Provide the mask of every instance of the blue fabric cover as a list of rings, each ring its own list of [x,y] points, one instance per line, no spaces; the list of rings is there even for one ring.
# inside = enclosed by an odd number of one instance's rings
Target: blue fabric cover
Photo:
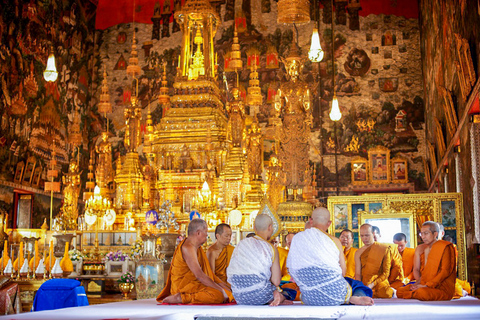
[[[367,296],[372,298],[373,294],[372,289],[371,289],[367,286],[364,285],[361,281],[355,280],[351,278],[347,277],[345,277],[345,280],[349,283],[352,288],[352,295],[361,296]],[[355,295],[356,291],[363,291],[364,294],[356,294]]]
[[[42,284],[35,296],[32,311],[52,310],[70,307],[83,306],[88,306],[89,304],[84,288],[78,280],[70,279],[51,279]]]

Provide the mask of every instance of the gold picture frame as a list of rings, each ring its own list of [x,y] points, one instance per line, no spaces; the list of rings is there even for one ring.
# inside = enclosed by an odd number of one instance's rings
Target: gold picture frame
[[[427,141],[428,155],[430,162],[432,173],[433,176],[435,176],[437,169],[437,163],[435,149],[434,145],[428,140]]]
[[[381,146],[377,146],[368,150],[368,163],[369,161],[368,169],[368,174],[370,183],[375,184],[386,184],[390,183],[391,179],[390,172],[390,151],[388,148]]]
[[[458,118],[455,110],[454,107],[453,101],[450,93],[447,89],[443,87],[439,87],[439,90],[443,96],[444,100],[444,107],[445,115],[447,126],[447,131],[449,138],[453,137],[457,129],[458,125]]]
[[[23,176],[22,180],[22,184],[26,185],[30,185],[32,181],[33,176],[36,164],[36,158],[33,156],[29,156],[31,157],[28,157],[25,167]]]
[[[23,174],[25,166],[25,163],[22,161],[17,164],[14,177],[14,182],[20,184],[22,181]]]
[[[360,157],[355,157],[351,162],[351,181],[352,185],[366,185],[369,183],[368,178],[369,178],[368,173],[368,161],[366,158]]]
[[[360,244],[359,226],[371,215],[377,218],[392,219],[396,217],[409,219],[409,228],[415,228],[410,233],[410,240],[413,246],[422,241],[417,232],[425,221],[430,220],[438,222],[444,225],[446,233],[444,240],[448,239],[457,245],[458,253],[458,278],[463,280],[467,279],[466,253],[465,246],[465,228],[463,216],[463,197],[461,193],[425,193],[421,194],[366,194],[359,196],[329,196],[327,202],[327,206],[330,212],[332,223],[328,229],[329,233],[338,237],[341,231],[346,227],[354,232],[354,243]],[[390,239],[382,229],[382,242],[391,243],[394,238]],[[339,215],[339,208],[342,208],[342,215]],[[387,221],[386,225],[390,227],[392,224]]]
[[[398,156],[391,159],[391,172],[392,182],[395,183],[408,183],[408,163],[407,159]]]

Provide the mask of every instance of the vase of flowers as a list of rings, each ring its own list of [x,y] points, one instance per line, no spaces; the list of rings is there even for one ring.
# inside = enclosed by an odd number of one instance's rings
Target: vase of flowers
[[[152,233],[142,234],[143,246],[143,252],[135,264],[135,287],[137,299],[144,299],[155,298],[162,289],[164,284],[164,273],[163,258],[157,256],[156,249],[156,241],[159,235]]]
[[[126,272],[116,281],[118,282],[120,291],[124,294],[124,298],[127,299],[130,292],[133,290],[134,286],[135,279],[132,273],[130,272]]]
[[[107,276],[120,276],[128,271],[128,265],[130,258],[128,254],[124,253],[120,250],[114,252],[110,252],[106,254],[104,258],[105,262],[105,271]]]
[[[71,249],[73,250],[68,251],[68,253],[73,265],[73,271],[70,275],[70,277],[74,277],[78,276],[82,274],[83,264],[84,254],[83,256],[82,252],[76,249]]]

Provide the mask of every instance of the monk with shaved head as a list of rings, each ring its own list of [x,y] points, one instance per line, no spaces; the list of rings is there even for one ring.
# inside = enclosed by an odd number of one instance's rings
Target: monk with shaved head
[[[231,284],[232,292],[237,304],[248,305],[261,305],[268,304],[271,306],[277,306],[286,303],[285,298],[280,287],[281,275],[278,250],[269,241],[273,233],[273,222],[269,215],[263,214],[258,214],[254,223],[255,236],[244,239],[236,246],[232,255],[227,271],[228,282]]]
[[[373,298],[392,298],[396,291],[390,286],[389,279],[394,253],[394,249],[391,245],[377,242],[375,242],[372,225],[368,224],[363,224],[360,228],[360,236],[364,246],[355,252],[355,279],[361,281],[367,286],[373,290]],[[403,277],[403,269],[402,271],[402,279]]]
[[[373,305],[372,291],[361,283],[350,278],[344,278],[345,272],[345,261],[341,244],[339,240],[327,233],[328,228],[331,224],[330,213],[326,208],[316,208],[312,213],[312,217],[311,228],[297,234],[293,238],[287,261],[287,267],[293,279],[299,287],[301,292],[301,298],[304,304],[320,306],[331,306],[349,303],[363,305]]]
[[[188,226],[188,237],[178,245],[173,256],[170,268],[168,273],[166,285],[157,298],[158,302],[177,304],[179,303],[188,304],[217,304],[233,300],[230,290],[213,272],[211,268],[205,253],[202,248],[207,238],[207,233],[208,229],[205,221],[201,219],[193,219]]]
[[[208,248],[206,254],[213,272],[226,284],[229,286],[227,281],[226,268],[228,267],[234,248],[230,243],[232,235],[231,227],[228,224],[222,223],[216,227],[215,232],[215,236],[216,240],[214,244]]]

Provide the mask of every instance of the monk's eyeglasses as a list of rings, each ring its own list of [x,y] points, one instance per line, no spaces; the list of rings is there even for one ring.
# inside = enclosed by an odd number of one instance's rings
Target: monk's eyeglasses
[[[433,233],[430,231],[426,231],[424,232],[420,232],[419,234],[420,236],[424,236]]]

